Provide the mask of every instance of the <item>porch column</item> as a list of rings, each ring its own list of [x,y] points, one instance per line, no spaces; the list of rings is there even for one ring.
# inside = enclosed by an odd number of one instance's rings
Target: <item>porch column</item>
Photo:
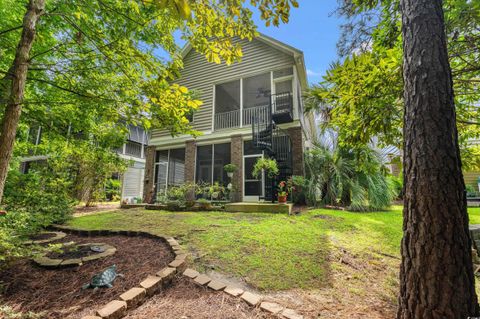
[[[195,183],[195,177],[196,149],[196,140],[186,141],[185,150],[185,182]],[[195,196],[194,192],[192,192],[188,194],[188,199],[191,200],[195,200]]]
[[[154,173],[155,155],[156,153],[155,146],[148,146],[146,154],[145,173],[144,177],[143,200],[144,203],[154,203],[154,193],[155,195],[154,188],[155,185],[154,180]]]
[[[231,136],[231,163],[236,165],[238,169],[233,175],[231,179],[231,184],[232,182],[234,192],[232,197],[234,202],[241,202],[243,198],[243,140],[242,135],[238,134]]]
[[[301,127],[293,127],[288,129],[288,133],[291,139],[292,147],[293,175],[304,176],[305,171],[304,166],[304,153],[303,155],[304,146],[303,135]]]

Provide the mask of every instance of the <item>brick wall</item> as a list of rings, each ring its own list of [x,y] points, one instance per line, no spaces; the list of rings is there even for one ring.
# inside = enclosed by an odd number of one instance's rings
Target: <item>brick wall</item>
[[[143,195],[143,202],[148,203],[153,203],[154,201],[154,173],[155,155],[156,151],[155,150],[155,146],[147,146],[145,169]]]
[[[293,127],[288,129],[288,133],[290,137],[292,144],[292,149],[293,171],[293,175],[297,175],[304,176],[305,169],[304,168],[304,153],[303,155],[304,148],[304,144],[303,135],[301,127]]]
[[[195,177],[196,149],[196,142],[193,140],[189,141],[187,141],[185,147],[185,182],[195,182]],[[194,190],[190,191],[187,196],[188,200],[195,200],[195,194]]]
[[[231,135],[231,163],[236,165],[238,169],[234,174],[231,180],[233,187],[235,191],[233,195],[233,201],[238,202],[242,201],[243,187],[243,139],[241,135]]]

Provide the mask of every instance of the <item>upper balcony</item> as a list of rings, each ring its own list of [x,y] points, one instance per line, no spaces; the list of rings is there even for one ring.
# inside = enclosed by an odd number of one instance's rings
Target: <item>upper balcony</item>
[[[213,120],[213,130],[218,130],[238,128],[252,125],[252,119],[256,118],[261,122],[269,123],[273,120],[276,124],[291,122],[294,118],[294,104],[295,88],[293,67],[287,67],[282,69],[270,71],[214,85],[214,92],[213,107],[214,111]]]
[[[237,128],[251,125],[254,118],[258,118],[260,123],[266,123],[271,122],[271,118],[277,124],[292,122],[293,120],[293,96],[292,92],[285,92],[281,93],[275,94],[269,96],[270,103],[262,105],[253,106],[240,109],[240,108],[224,112],[216,112],[214,116],[214,129],[217,130]]]

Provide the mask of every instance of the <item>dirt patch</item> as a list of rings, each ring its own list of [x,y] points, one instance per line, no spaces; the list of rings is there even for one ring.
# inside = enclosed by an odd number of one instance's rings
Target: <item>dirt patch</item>
[[[171,287],[150,299],[144,304],[124,317],[126,319],[143,319],[147,318],[164,319],[180,318],[187,319],[236,319],[240,318],[245,319],[267,319],[276,318],[264,312],[257,308],[253,308],[249,306],[239,298],[234,298],[222,292],[215,292],[204,287],[201,287],[184,278],[182,278]]]
[[[44,232],[46,233],[40,233],[30,237],[31,240],[35,241],[39,240],[43,240],[50,239],[56,236],[56,234],[54,233],[48,232]]]
[[[101,259],[85,262],[82,266],[56,269],[46,269],[36,265],[29,260],[22,260],[13,265],[8,269],[0,273],[0,283],[3,287],[0,296],[0,303],[11,307],[15,310],[24,312],[31,311],[44,313],[43,318],[80,318],[110,301],[129,289],[137,285],[149,274],[155,274],[175,258],[165,243],[158,239],[139,237],[130,237],[118,235],[112,236],[99,236],[85,237],[73,235],[68,235],[61,242],[74,241],[79,244],[98,242],[109,244],[116,247],[117,251],[114,255]],[[82,285],[88,283],[92,276],[115,263],[117,267],[117,271],[125,276],[124,278],[117,278],[114,282],[113,288],[101,288],[96,291],[90,289],[82,290]]]
[[[76,217],[88,215],[100,212],[104,212],[107,211],[120,209],[120,203],[118,202],[105,202],[103,203],[96,203],[95,205],[91,206],[80,205],[75,207],[74,214]]]

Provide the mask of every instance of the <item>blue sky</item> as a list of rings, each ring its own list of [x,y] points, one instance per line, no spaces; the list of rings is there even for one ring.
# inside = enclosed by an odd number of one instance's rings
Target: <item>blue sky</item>
[[[309,82],[313,84],[320,81],[331,63],[338,58],[336,48],[336,44],[340,36],[340,25],[342,22],[334,12],[337,6],[337,0],[298,0],[300,7],[296,9],[292,9],[289,23],[275,27],[265,27],[265,23],[259,17],[258,10],[255,11],[254,18],[259,31],[276,39],[286,43],[303,51],[305,56],[305,60]]]

